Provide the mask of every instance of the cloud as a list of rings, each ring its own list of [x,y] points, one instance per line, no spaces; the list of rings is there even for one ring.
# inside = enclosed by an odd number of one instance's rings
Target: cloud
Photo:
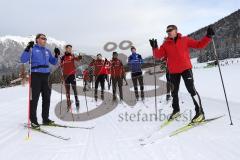
[[[105,43],[112,41],[119,43],[123,40],[131,40],[138,49],[139,52],[146,56],[151,54],[151,50],[148,44],[148,39],[152,37],[158,38],[160,43],[165,35],[165,29],[168,24],[174,24],[178,25],[179,29],[183,34],[187,34],[216,21],[225,16],[238,9],[239,0],[207,1],[173,0],[147,0],[104,0],[100,1],[96,0],[81,1],[75,0],[53,0],[49,1],[45,0],[38,1],[26,0],[19,1],[7,0],[0,1],[0,6],[3,6],[0,11],[1,27],[1,35],[11,34],[23,36],[35,34],[41,32],[72,44],[81,51],[92,54],[99,52],[107,53],[102,50]],[[129,53],[129,51],[123,51],[121,52]]]

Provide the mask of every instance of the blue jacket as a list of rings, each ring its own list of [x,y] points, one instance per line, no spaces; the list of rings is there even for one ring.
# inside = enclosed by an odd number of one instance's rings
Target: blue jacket
[[[50,50],[45,47],[40,46],[36,44],[36,45],[33,46],[31,55],[31,63],[32,69],[31,67],[31,72],[46,73],[50,73],[49,62],[54,65],[57,64],[58,60],[57,58],[53,57]],[[21,62],[24,63],[28,62],[30,59],[30,53],[25,51],[24,51],[21,56]]]
[[[134,53],[132,53],[128,58],[128,64],[132,73],[142,72],[141,65],[142,67],[143,61],[143,60],[140,54]]]

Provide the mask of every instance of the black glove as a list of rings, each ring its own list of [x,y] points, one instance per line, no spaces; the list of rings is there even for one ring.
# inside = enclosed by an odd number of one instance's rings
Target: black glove
[[[79,53],[78,58],[80,61],[82,58],[82,57]]]
[[[154,49],[158,48],[158,46],[157,39],[150,39],[149,41],[152,48]]]
[[[56,57],[57,59],[60,54],[60,50],[57,48],[54,49],[55,57],[55,59]]]
[[[108,62],[107,58],[105,58],[104,63],[105,66]]]
[[[206,36],[210,38],[213,38],[211,37],[215,35],[214,29],[213,31],[212,27],[208,27]]]
[[[25,49],[26,52],[29,52],[32,47],[33,47],[34,43],[34,41],[30,41]]]

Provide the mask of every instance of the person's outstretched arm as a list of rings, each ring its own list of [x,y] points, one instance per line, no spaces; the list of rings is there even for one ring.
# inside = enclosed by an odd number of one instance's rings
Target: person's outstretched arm
[[[20,58],[21,62],[24,63],[28,62],[30,58],[30,54],[32,47],[33,49],[34,42],[32,41],[30,41],[22,54]]]
[[[201,49],[206,47],[209,43],[211,40],[212,39],[206,36],[204,37],[200,40],[195,40],[189,37],[187,37],[187,43],[189,48]]]
[[[153,54],[154,58],[158,60],[166,57],[166,53],[163,45],[161,46],[159,47],[161,48],[157,48],[153,49]]]
[[[156,59],[163,59],[161,58],[166,57],[166,52],[164,48],[164,42],[160,47],[159,49],[158,46],[157,39],[150,39],[149,41],[153,51],[153,57]]]
[[[215,34],[215,33],[211,26],[209,28],[208,26],[207,32],[205,37],[204,37],[200,40],[195,40],[189,37],[187,37],[187,43],[189,48],[194,48],[198,49],[205,48],[211,41],[212,36],[216,35]]]

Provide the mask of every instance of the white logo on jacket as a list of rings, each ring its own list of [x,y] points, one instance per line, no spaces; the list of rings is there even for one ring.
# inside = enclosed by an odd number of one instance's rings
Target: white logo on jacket
[[[45,51],[45,56],[48,57],[49,57],[49,52],[47,51]]]

